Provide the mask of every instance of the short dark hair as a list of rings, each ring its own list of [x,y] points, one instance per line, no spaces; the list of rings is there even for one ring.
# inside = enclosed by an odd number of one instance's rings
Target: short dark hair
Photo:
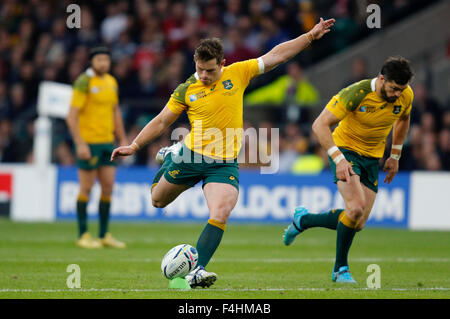
[[[111,54],[109,48],[106,46],[96,46],[92,48],[91,48],[89,52],[89,58],[91,61],[93,57],[98,54],[106,54],[110,56]]]
[[[195,49],[194,58],[195,60],[206,61],[213,59],[216,59],[218,65],[222,62],[224,55],[224,51],[222,43],[220,39],[216,38],[208,38],[206,39],[202,39],[199,44]]]
[[[413,76],[413,72],[410,65],[410,61],[400,56],[393,57],[389,57],[382,66],[381,73],[387,81],[393,81],[400,85],[406,85],[410,81]]]

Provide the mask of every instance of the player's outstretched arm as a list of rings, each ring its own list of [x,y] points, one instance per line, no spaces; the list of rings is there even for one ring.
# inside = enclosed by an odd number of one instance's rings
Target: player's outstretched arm
[[[401,154],[402,147],[407,136],[410,124],[410,116],[408,115],[397,120],[393,127],[391,152],[390,157],[386,161],[383,168],[383,172],[388,172],[385,178],[384,182],[389,184],[393,179],[397,173],[399,169],[399,161]]]
[[[317,40],[321,38],[326,33],[330,32],[330,28],[334,25],[335,19],[322,20],[324,19],[320,17],[320,22],[315,25],[310,31],[292,40],[284,42],[276,46],[270,51],[261,57],[264,63],[264,72],[268,72],[280,64],[284,63],[286,62],[312,43],[313,40]]]
[[[122,146],[115,149],[112,153],[111,157],[111,161],[112,161],[119,156],[127,156],[132,155],[138,150],[142,147],[156,138],[160,135],[177,119],[179,115],[174,113],[166,106],[158,115],[145,126],[130,145],[126,146]]]

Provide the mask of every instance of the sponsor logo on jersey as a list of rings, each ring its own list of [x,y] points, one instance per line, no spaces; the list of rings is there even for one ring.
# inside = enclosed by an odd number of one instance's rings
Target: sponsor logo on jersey
[[[374,113],[376,111],[376,107],[372,106],[362,106],[359,108],[359,112]]]
[[[99,88],[95,86],[94,85],[91,89],[91,93],[93,93],[94,94],[99,92]]]
[[[199,99],[206,97],[206,95],[205,91],[201,91],[201,92],[196,93],[189,96],[190,101],[193,102]]]

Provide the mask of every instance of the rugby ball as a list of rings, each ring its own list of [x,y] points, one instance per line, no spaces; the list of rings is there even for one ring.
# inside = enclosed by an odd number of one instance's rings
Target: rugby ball
[[[161,266],[161,270],[164,276],[168,279],[172,279],[178,277],[184,277],[190,272],[197,266],[198,258],[198,253],[196,249],[192,246],[188,244],[181,244],[174,247],[168,251],[162,260]]]

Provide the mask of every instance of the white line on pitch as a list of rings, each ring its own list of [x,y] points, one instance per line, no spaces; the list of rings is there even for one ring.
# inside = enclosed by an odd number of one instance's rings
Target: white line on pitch
[[[318,257],[316,258],[213,258],[211,262],[222,263],[233,263],[237,262],[242,263],[297,263],[334,262],[333,258]],[[407,263],[446,263],[450,262],[450,258],[419,258],[415,257],[407,258],[409,257],[389,258],[371,258],[368,257],[364,258],[352,258],[351,262],[384,262]],[[40,263],[57,262],[89,262],[94,260],[87,258],[78,257],[74,258],[69,257],[65,258],[30,258],[26,259],[16,258],[2,258],[2,262],[36,262]],[[125,259],[115,258],[114,262],[126,262],[128,263],[133,262],[137,263],[142,262],[161,262],[161,259],[157,258],[131,258]]]

